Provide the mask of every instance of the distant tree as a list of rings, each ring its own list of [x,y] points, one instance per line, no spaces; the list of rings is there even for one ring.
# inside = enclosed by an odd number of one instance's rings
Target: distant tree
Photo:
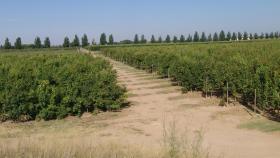
[[[255,39],[254,38],[252,33],[251,32],[249,36],[250,40],[251,40]]]
[[[51,46],[51,45],[49,37],[46,37],[44,41],[44,47],[46,48],[50,48]]]
[[[114,39],[112,34],[110,35],[109,36],[109,44],[112,45],[114,44]]]
[[[227,41],[231,41],[232,40],[232,36],[230,31],[229,33],[228,31],[226,39]]]
[[[201,38],[200,41],[202,42],[206,42],[207,40],[205,33],[206,32],[202,32]]]
[[[277,38],[278,40],[279,36],[279,32],[275,32],[275,36],[274,34],[275,38]]]
[[[158,43],[162,43],[162,38],[161,35],[158,39]]]
[[[4,44],[3,48],[4,46],[4,49],[11,49],[11,44],[8,38],[6,38]]]
[[[254,39],[258,39],[259,37],[257,33],[254,34]]]
[[[215,32],[213,37],[213,41],[219,41],[218,33],[216,32]]]
[[[134,42],[130,40],[123,40],[119,42],[121,43],[119,44],[132,44]]]
[[[71,45],[73,47],[79,47],[80,45],[80,41],[77,35],[76,34]]]
[[[264,39],[265,37],[264,33],[261,33],[260,38],[260,39]]]
[[[200,38],[198,33],[197,30],[194,34],[193,41],[195,42],[199,42]]]
[[[237,36],[235,32],[233,32],[232,36],[232,40],[235,41],[237,40]]]
[[[213,41],[212,36],[210,33],[208,36],[208,39],[206,39],[210,42]]]
[[[168,43],[172,42],[171,41],[171,39],[169,35],[167,35],[165,42]]]
[[[70,41],[68,37],[66,37],[64,38],[63,47],[66,48],[70,47]]]
[[[265,33],[265,38],[268,39],[269,39],[269,33]]]
[[[41,48],[42,46],[40,37],[36,37],[34,43],[34,47],[37,48]]]
[[[274,37],[274,33],[272,31],[269,36],[270,39],[273,39]]]
[[[193,40],[191,35],[189,33],[187,40],[187,42],[192,42]]]
[[[17,49],[22,49],[22,42],[20,37],[18,37],[15,42],[14,45],[16,50]]]
[[[247,32],[245,31],[243,35],[243,40],[248,40],[248,36],[249,37]]]
[[[152,35],[150,43],[151,42],[152,43],[156,43],[156,41],[154,35]]]
[[[85,47],[89,45],[88,38],[86,34],[85,33],[81,39],[82,45],[82,47]]]
[[[102,33],[100,37],[100,45],[106,45],[107,43],[107,38],[105,33]]]
[[[225,32],[222,30],[219,35],[219,41],[225,41],[226,37],[225,39]]]
[[[143,44],[147,43],[147,40],[146,40],[144,35],[141,35],[141,43]]]
[[[242,40],[242,33],[240,32],[238,32],[238,40]]]
[[[139,43],[139,39],[137,33],[134,38],[134,44],[138,44]],[[141,42],[142,44],[142,41]]]
[[[174,36],[173,39],[173,43],[177,43],[178,41],[178,40],[177,36]]]
[[[185,42],[185,38],[184,35],[181,35],[180,37],[180,41],[181,43]]]

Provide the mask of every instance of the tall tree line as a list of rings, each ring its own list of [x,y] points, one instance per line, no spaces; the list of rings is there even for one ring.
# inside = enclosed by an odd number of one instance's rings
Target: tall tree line
[[[238,32],[226,32],[222,29],[220,32],[216,32],[212,34],[207,34],[204,32],[199,33],[198,31],[195,31],[193,35],[189,34],[186,36],[183,35],[170,37],[170,35],[163,37],[161,36],[157,37],[153,35],[151,36],[150,41],[146,39],[145,35],[141,35],[135,34],[133,41],[129,42],[135,44],[144,44],[149,42],[152,43],[173,43],[196,42],[201,42],[224,41],[244,41],[248,40],[269,39],[280,39],[280,33],[278,32],[263,33],[257,34],[259,33]],[[42,42],[41,38],[37,36],[35,39],[33,44],[29,45],[22,45],[22,37],[17,37],[13,46],[8,38],[6,38],[2,47],[0,48],[9,49],[23,49],[24,47],[41,48],[52,48],[51,42],[49,37],[46,37]],[[71,47],[86,47],[90,45],[89,39],[87,35],[85,33],[80,39],[76,34],[71,42],[68,36],[65,37],[63,42],[62,47],[66,48]],[[112,34],[109,35],[107,40],[107,35],[103,32],[100,37],[99,44],[102,45],[111,45],[118,44],[118,42],[115,42]],[[92,45],[96,44],[94,38],[91,43]]]

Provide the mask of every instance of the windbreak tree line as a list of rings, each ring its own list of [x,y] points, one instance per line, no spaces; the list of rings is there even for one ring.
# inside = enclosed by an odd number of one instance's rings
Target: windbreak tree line
[[[4,49],[13,49],[11,48],[18,49],[23,49],[25,47],[22,43],[22,39],[19,37],[17,37],[13,46],[12,45],[10,41],[9,42],[9,38],[6,38],[3,46]],[[34,45],[33,43],[30,47],[35,48],[50,48],[51,46],[50,38],[48,37],[46,37],[43,44],[42,43],[41,39],[39,38],[41,37],[36,37],[34,41]]]
[[[46,37],[43,42],[40,37],[37,36],[34,41],[34,43],[29,46],[24,45],[22,44],[22,40],[20,37],[16,38],[15,42],[13,46],[12,45],[8,38],[6,38],[3,47],[5,49],[13,49],[11,48],[18,49],[23,49],[24,47],[39,48],[51,48],[51,42],[49,37]],[[81,47],[79,46],[85,47],[89,45],[89,43],[88,38],[86,34],[84,34],[81,39],[81,43],[79,38],[76,34],[74,37],[73,41],[71,43],[70,40],[68,37],[65,37],[63,42],[62,47],[66,48],[71,47]]]
[[[164,38],[160,36],[157,39],[153,34],[150,40],[146,39],[145,35],[138,36],[138,34],[135,35],[133,41],[129,40],[124,40],[119,42],[115,42],[112,34],[109,35],[107,40],[107,35],[104,33],[101,34],[99,44],[102,45],[126,44],[145,44],[149,42],[153,44],[154,43],[175,43],[196,42],[200,42],[223,41],[244,41],[248,40],[269,39],[279,39],[280,37],[279,32],[263,33],[259,34],[254,32],[254,34],[245,32],[244,33],[238,32],[239,33],[233,32],[227,32],[227,33],[222,30],[218,34],[216,31],[213,35],[211,34],[207,34],[204,32],[200,33],[196,31],[193,35],[189,34],[188,36],[180,35],[180,37],[168,35]],[[90,43],[87,35],[85,33],[82,37],[80,42],[78,35],[75,35],[73,40],[71,43],[69,37],[65,37],[63,42],[62,47],[66,48],[73,47],[86,47],[90,45]],[[50,48],[51,46],[50,38],[46,37],[43,44],[42,43],[40,37],[36,37],[31,47],[36,48]],[[15,42],[13,47],[8,38],[6,38],[3,47],[5,49],[12,49],[10,48],[20,49],[24,48],[21,41],[21,37],[18,37]],[[91,43],[92,45],[96,45],[94,38]]]
[[[200,34],[200,33],[196,31],[193,35],[193,37],[190,33],[188,36],[180,35],[180,38],[176,37],[178,36],[173,36],[171,40],[171,36],[169,35],[168,34],[165,39],[164,41],[160,35],[157,41],[156,38],[154,35],[151,36],[150,43],[172,43],[170,42],[176,43],[181,42],[179,43],[190,42],[202,42],[221,41],[237,41],[244,40],[244,41],[248,40],[267,39],[276,39],[280,38],[280,36],[279,32],[275,32],[267,33],[266,34],[262,33],[260,35],[256,33],[254,34],[250,33],[250,34],[246,32],[242,33],[241,32],[235,33],[236,32],[230,33],[232,32],[227,32],[227,33],[222,30],[222,31],[218,33],[216,31],[213,35],[211,34],[206,35],[205,31]],[[134,44],[143,44],[147,43],[147,40],[143,40],[143,42],[139,42],[138,35],[136,34],[134,38]],[[144,39],[144,35],[142,35],[143,37]]]
[[[216,43],[208,44],[186,45],[169,45],[153,46],[131,47],[125,47],[103,48],[102,50],[106,56],[126,63],[140,69],[144,69],[151,72],[155,71],[164,77],[169,77],[176,81],[182,86],[184,91],[202,91],[207,95],[214,94],[225,97],[227,89],[230,96],[246,104],[250,105],[254,104],[255,96],[256,91],[257,103],[257,107],[262,110],[275,114],[280,113],[280,41],[260,41],[262,42],[238,43]]]
[[[26,120],[43,119],[48,120],[50,119],[63,118],[69,115],[81,115],[85,112],[91,112],[101,110],[103,111],[119,109],[122,105],[124,97],[124,89],[117,85],[116,74],[108,62],[100,58],[96,58],[86,55],[77,54],[73,52],[59,53],[62,51],[56,51],[52,53],[41,53],[39,52],[10,54],[6,53],[0,55],[0,120],[4,121],[8,119],[26,121]]]

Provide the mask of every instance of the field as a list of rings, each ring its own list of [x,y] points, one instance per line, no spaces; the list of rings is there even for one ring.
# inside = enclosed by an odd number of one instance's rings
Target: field
[[[233,158],[244,157],[261,158],[265,157],[278,158],[280,154],[278,149],[280,144],[280,123],[266,118],[253,112],[250,108],[254,102],[254,90],[257,89],[257,100],[258,110],[266,112],[276,117],[279,110],[279,104],[270,98],[265,100],[263,94],[271,95],[268,88],[278,94],[279,88],[276,81],[279,70],[279,47],[280,41],[270,41],[235,43],[224,43],[172,45],[162,45],[107,47],[101,48],[101,52],[90,52],[82,48],[79,55],[76,50],[51,49],[30,51],[31,50],[0,52],[0,93],[1,117],[4,122],[0,123],[0,157],[49,158],[83,157],[114,158],[118,157],[139,158],[212,158],[220,157]],[[262,86],[256,86],[254,80],[260,78],[264,73],[265,79]],[[227,107],[218,106],[227,102],[227,89],[229,96],[229,103]],[[72,99],[65,103],[63,98]],[[49,84],[42,86],[42,81]]]
[[[128,64],[134,67],[152,72],[156,72],[163,77],[167,77],[171,78],[183,87],[183,92],[196,91],[202,91],[206,97],[213,94],[222,97],[221,105],[229,104],[229,99],[237,100],[246,105],[256,108],[254,105],[259,109],[269,113],[275,116],[279,116],[280,104],[280,61],[280,40],[273,41],[240,42],[226,43],[217,43],[178,45],[162,45],[135,47],[124,47],[102,48],[101,50],[105,52],[105,55],[117,60]]]

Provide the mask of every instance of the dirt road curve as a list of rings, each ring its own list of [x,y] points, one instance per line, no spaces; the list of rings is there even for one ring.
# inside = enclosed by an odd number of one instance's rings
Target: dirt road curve
[[[210,152],[232,158],[280,158],[280,152],[279,148],[280,144],[280,134],[276,132],[265,133],[260,131],[243,129],[238,128],[239,124],[255,119],[240,105],[223,108],[218,106],[219,99],[215,98],[205,99],[199,93],[183,94],[180,91],[180,87],[172,86],[170,81],[166,79],[155,79],[153,75],[109,59],[117,73],[119,82],[128,89],[128,99],[132,104],[132,106],[123,110],[116,118],[103,120],[102,122],[109,124],[96,134],[106,135],[106,139],[112,139],[127,143],[137,144],[141,144],[147,147],[153,147],[158,145],[162,140],[163,126],[164,122],[176,122],[176,133],[183,133],[187,130],[190,136],[197,131],[202,131],[204,134],[204,144],[210,148]]]

